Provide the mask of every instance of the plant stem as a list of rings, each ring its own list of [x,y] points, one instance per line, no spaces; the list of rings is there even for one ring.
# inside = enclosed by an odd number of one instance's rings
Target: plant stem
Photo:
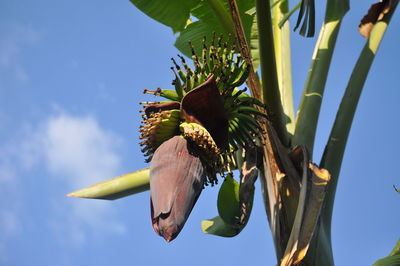
[[[293,102],[292,83],[291,61],[290,40],[290,24],[288,20],[280,27],[280,22],[288,11],[288,0],[272,0],[272,18],[274,41],[275,53],[279,86],[280,93],[283,109],[285,116],[285,122],[287,131],[292,135],[294,134],[294,125],[295,127]]]
[[[341,24],[341,20],[323,23],[312,59],[312,63],[308,74],[299,109],[296,121],[295,133],[293,139],[293,146],[300,145],[305,145],[311,154],[312,154],[319,114],[320,108],[322,101],[325,86],[334,49]]]
[[[268,114],[271,122],[277,133],[282,143],[287,146],[289,142],[286,127],[285,115],[283,111],[282,103],[279,88],[277,69],[275,56],[274,39],[272,28],[272,22],[270,5],[268,0],[256,0],[256,13],[258,26],[259,40],[259,47],[261,71],[262,89],[262,98],[267,107]]]
[[[312,154],[319,114],[325,86],[331,61],[340,27],[342,19],[349,8],[348,0],[328,0],[326,8],[325,18],[315,47],[311,65],[307,78],[301,101],[296,120],[295,133],[293,140],[293,146],[300,145],[306,146],[309,151],[312,159]]]
[[[385,17],[383,21],[377,23],[374,27],[369,38],[362,51],[353,70],[340,105],[326,146],[321,160],[320,167],[328,170],[331,175],[331,180],[328,186],[327,193],[322,208],[319,227],[316,232],[305,261],[309,265],[333,265],[333,258],[331,242],[331,225],[333,206],[337,184],[347,140],[349,135],[352,123],[360,96],[369,71],[375,56],[386,30],[391,17],[399,1],[397,0],[392,3],[392,10]]]
[[[369,71],[392,15],[399,1],[398,0],[393,3],[392,11],[386,15],[384,20],[377,23],[374,27],[368,40],[364,47],[354,68],[343,97],[327,144],[324,151],[320,166],[327,169],[332,174],[332,179],[329,185],[321,217],[324,224],[328,232],[330,232],[333,206],[336,188],[346,144],[359,99]]]
[[[259,82],[254,69],[251,57],[251,52],[250,52],[244,31],[243,26],[241,19],[239,10],[237,5],[236,0],[228,0],[229,9],[230,9],[233,22],[236,35],[240,48],[241,53],[246,63],[249,67],[249,76],[247,82],[250,88],[252,96],[258,99],[261,99],[260,89]]]

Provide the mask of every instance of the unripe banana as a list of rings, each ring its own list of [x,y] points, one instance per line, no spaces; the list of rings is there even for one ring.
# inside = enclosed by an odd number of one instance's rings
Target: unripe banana
[[[236,110],[240,113],[252,114],[260,116],[267,118],[267,115],[264,113],[253,107],[249,106],[247,106],[239,105]]]

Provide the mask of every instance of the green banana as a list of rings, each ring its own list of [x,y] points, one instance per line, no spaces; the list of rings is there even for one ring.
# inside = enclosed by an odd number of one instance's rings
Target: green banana
[[[172,90],[157,88],[158,89],[154,91],[146,89],[143,92],[143,93],[148,94],[152,94],[158,96],[160,96],[173,101],[180,101],[180,97],[178,95],[176,91]]]
[[[256,105],[261,107],[264,108],[267,106],[259,100],[253,97],[247,95],[246,93],[241,93],[236,100],[236,101],[240,106],[240,104],[249,105]]]
[[[186,75],[182,70],[181,68],[177,63],[174,58],[171,58],[172,61],[178,73],[179,78],[181,79],[184,84],[186,81]]]
[[[169,99],[173,101],[180,101],[180,98],[177,92],[178,91],[163,89],[161,89],[159,95],[162,97]]]
[[[243,144],[239,139],[235,133],[235,132],[234,128],[233,130],[229,131],[229,141],[230,145],[235,149],[233,150],[237,150],[239,147],[240,146],[244,145]]]
[[[183,56],[179,55],[178,56],[181,60],[182,64],[184,67],[187,74],[188,75],[192,76],[194,72],[188,65],[185,60]]]
[[[233,87],[237,87],[241,85],[247,80],[250,69],[249,65],[243,64],[241,68],[244,68],[242,72],[241,71],[239,76],[231,83]]]
[[[240,146],[244,146],[246,142],[246,138],[239,132],[239,124],[235,121],[232,118],[229,122],[230,126],[234,129],[231,132],[232,135],[235,140]]]
[[[239,90],[235,90],[235,92],[231,94],[227,97],[225,99],[224,107],[228,110],[232,111],[236,110],[239,106],[240,105],[234,104],[237,97],[247,89],[245,88],[246,89]]]
[[[237,118],[238,118],[241,125],[247,125],[247,126],[253,133],[258,134],[261,128],[260,127],[253,117],[243,114],[239,113],[238,115],[237,113]]]
[[[184,94],[184,93],[181,81],[178,76],[173,67],[171,67],[171,69],[173,72],[175,76],[175,78],[172,83],[173,86],[174,84],[175,90],[176,91],[178,98],[179,96],[179,101],[183,98]]]
[[[244,68],[246,64],[243,62],[241,62],[242,64],[239,63],[239,64],[235,62],[234,64],[233,62],[231,69],[231,73],[232,73],[228,82],[231,84],[235,82],[234,81],[239,79],[244,70]]]
[[[192,90],[195,86],[193,77],[188,74],[186,80],[186,86],[185,91],[188,92]]]
[[[244,126],[239,122],[241,122],[236,116],[233,120],[233,122],[238,124],[238,128],[237,132],[245,141],[245,143],[249,142],[253,140],[253,137]]]
[[[170,114],[169,118],[175,118],[180,119],[180,110],[178,109],[171,109],[173,110],[169,110]]]
[[[237,112],[240,113],[245,113],[252,114],[260,116],[267,118],[268,118],[266,114],[253,107],[249,106],[247,106],[239,105],[236,109]]]

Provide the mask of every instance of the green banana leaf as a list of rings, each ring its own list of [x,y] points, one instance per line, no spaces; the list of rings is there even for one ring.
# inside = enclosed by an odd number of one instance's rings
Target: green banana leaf
[[[190,24],[184,29],[176,40],[175,45],[181,52],[187,56],[191,56],[190,50],[188,46],[188,42],[191,41],[194,45],[196,53],[200,54],[202,46],[203,37],[206,36],[207,40],[211,40],[214,32],[218,36],[222,33],[226,39],[229,34],[234,35],[234,28],[226,1],[212,0],[202,1],[200,5],[192,9],[191,14],[198,19],[198,20]],[[237,1],[240,11],[243,24],[247,39],[249,40],[250,36],[251,26],[253,22],[253,16],[245,12],[254,7],[254,3],[251,1],[240,0]]]
[[[400,239],[399,239],[396,245],[389,255],[387,257],[380,259],[373,264],[373,266],[393,266],[400,265]]]
[[[130,173],[108,180],[101,182],[79,190],[73,192],[66,195],[69,197],[74,197],[85,198],[98,199],[113,200],[128,196],[134,194],[149,190],[150,186],[150,169],[146,168],[141,170]]]
[[[137,8],[150,17],[155,20],[169,27],[171,27],[174,33],[182,31],[185,27],[190,17],[190,13],[191,9],[197,5],[201,1],[197,0],[187,0],[183,1],[179,0],[167,0],[169,1],[161,0],[130,0]]]
[[[134,5],[144,13],[155,20],[171,28],[174,33],[180,33],[176,40],[175,45],[184,55],[191,57],[191,52],[187,42],[191,41],[197,53],[201,54],[202,41],[205,36],[209,41],[212,37],[214,31],[217,36],[223,34],[226,39],[229,34],[234,35],[234,28],[226,1],[214,0],[207,0],[203,1],[195,0],[184,1],[178,0],[130,0]],[[245,12],[254,8],[254,1],[238,0],[237,2],[241,15],[246,36],[249,41],[251,28],[253,22],[253,15]]]

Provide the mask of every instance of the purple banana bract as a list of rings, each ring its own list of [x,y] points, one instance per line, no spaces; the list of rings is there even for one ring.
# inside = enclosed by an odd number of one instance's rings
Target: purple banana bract
[[[173,240],[179,233],[183,227],[189,215],[201,192],[205,181],[205,172],[199,157],[194,154],[188,146],[187,140],[179,136],[175,136],[161,144],[155,152],[151,162],[150,171],[151,207],[151,216],[153,227],[156,233],[163,237],[169,242]]]

